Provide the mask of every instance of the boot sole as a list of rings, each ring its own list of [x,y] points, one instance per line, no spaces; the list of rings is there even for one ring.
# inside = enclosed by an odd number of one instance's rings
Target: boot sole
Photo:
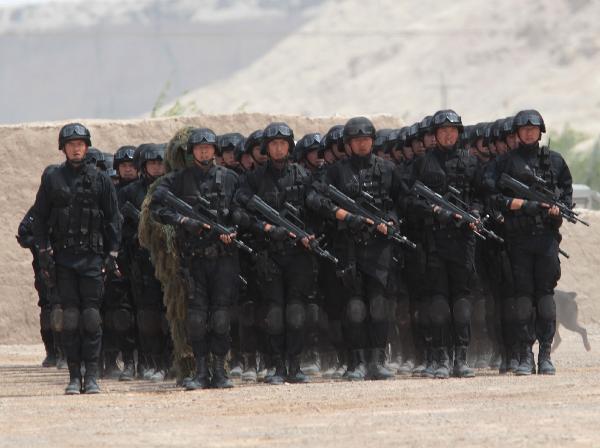
[[[65,391],[65,395],[80,395],[81,393],[81,391],[76,391],[72,390],[74,391]]]

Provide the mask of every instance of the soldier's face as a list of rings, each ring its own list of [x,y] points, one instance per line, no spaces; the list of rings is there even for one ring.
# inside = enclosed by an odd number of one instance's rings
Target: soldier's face
[[[362,136],[360,137],[356,137],[351,139],[348,145],[353,154],[360,156],[366,156],[370,154],[372,150],[373,144],[373,138],[366,136]]]
[[[65,143],[64,148],[64,152],[68,161],[75,163],[82,163],[85,157],[88,147],[85,141],[81,140],[72,140]]]
[[[255,161],[260,165],[265,164],[268,159],[267,155],[262,154],[260,146],[259,147],[258,145],[253,147],[252,152],[252,156]]]
[[[481,137],[477,139],[476,144],[476,148],[478,152],[484,154],[484,155],[488,155],[489,153],[488,147],[484,146],[484,139],[485,138]]]
[[[404,155],[402,149],[394,148],[392,151],[393,158],[396,162],[400,162],[404,159]]]
[[[425,149],[429,149],[434,148],[437,144],[435,134],[431,133],[427,132],[429,133],[424,134],[423,141],[425,148]]]
[[[425,151],[425,147],[422,141],[417,139],[413,139],[411,142],[411,146],[413,153],[417,156],[421,156]]]
[[[517,134],[520,141],[527,145],[533,144],[540,140],[541,132],[539,126],[527,125],[522,127],[517,130]]]
[[[123,162],[118,165],[118,172],[120,179],[127,181],[133,180],[137,178],[138,174],[135,165],[132,161],[126,161],[128,162]]]
[[[404,146],[402,149],[403,154],[406,160],[412,160],[414,157],[414,153],[411,146]]]
[[[329,164],[333,164],[336,160],[336,158],[332,150],[333,149],[326,149],[324,153],[324,157],[325,163]]]
[[[338,144],[334,142],[331,146],[331,149],[336,159],[341,160],[345,159],[348,155],[347,152],[343,151],[340,149]]]
[[[498,140],[495,145],[496,146],[496,150],[499,155],[505,154],[508,150],[508,146],[507,145],[504,141],[500,140]]]
[[[288,156],[289,150],[289,144],[287,140],[278,138],[273,140],[269,141],[267,145],[267,151],[270,158],[274,161],[282,161]]]
[[[510,134],[506,136],[506,143],[507,145],[509,150],[512,150],[517,148],[518,147],[518,143],[516,134]]]
[[[234,155],[233,151],[224,151],[222,155],[224,164],[229,167],[232,166],[237,166],[237,162]]]
[[[456,144],[458,140],[459,134],[458,128],[451,126],[445,126],[437,129],[435,135],[436,139],[440,146],[445,147],[451,147]]]
[[[319,153],[318,150],[314,150],[307,153],[306,156],[308,163],[314,167],[320,167],[324,162],[324,160],[319,157]]]
[[[254,166],[254,161],[251,155],[246,153],[243,153],[241,157],[240,162],[244,169],[248,171],[252,170]]]
[[[211,144],[198,144],[193,146],[193,153],[194,159],[200,162],[207,162],[215,157],[215,147]]]
[[[162,160],[151,160],[146,162],[146,170],[149,176],[153,177],[154,178],[159,177],[163,175],[165,171],[164,164]]]

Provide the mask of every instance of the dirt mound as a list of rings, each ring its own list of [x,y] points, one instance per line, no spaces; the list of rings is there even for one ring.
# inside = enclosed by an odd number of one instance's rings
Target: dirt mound
[[[2,175],[0,179],[0,280],[0,343],[39,342],[37,298],[33,285],[30,253],[19,246],[14,237],[21,219],[33,203],[43,169],[49,164],[63,162],[63,155],[57,149],[57,135],[62,123],[33,123],[21,125],[0,126],[0,154],[4,154]],[[120,146],[128,144],[136,145],[146,142],[166,142],[182,126],[206,126],[218,133],[237,131],[247,134],[257,129],[262,129],[271,121],[285,121],[293,127],[298,138],[309,132],[326,132],[332,125],[346,122],[345,117],[321,118],[306,118],[295,116],[276,116],[261,114],[235,114],[223,116],[203,116],[123,121],[97,120],[84,120],[91,130],[93,144],[105,151],[113,152]],[[392,116],[374,117],[375,126],[394,128],[402,126],[402,121]]]

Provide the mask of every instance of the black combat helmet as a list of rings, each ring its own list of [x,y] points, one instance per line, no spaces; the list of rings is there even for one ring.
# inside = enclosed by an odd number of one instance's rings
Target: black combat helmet
[[[446,126],[450,126],[457,127],[460,134],[464,128],[461,118],[454,110],[449,109],[438,111],[433,115],[432,122],[432,132],[442,127]]]
[[[380,129],[376,131],[373,146],[373,152],[383,151],[385,152],[390,134],[392,135],[393,129],[385,128],[384,129]]]
[[[205,128],[197,128],[192,130],[189,136],[187,144],[187,151],[190,155],[193,151],[193,146],[200,144],[207,144],[215,146],[215,151],[218,151],[218,147],[217,136],[211,129]]]
[[[364,117],[354,117],[349,120],[344,126],[343,131],[343,142],[347,145],[353,138],[362,137],[369,137],[375,140],[376,134],[375,128],[373,124],[368,118]]]
[[[542,134],[546,132],[545,124],[543,118],[540,113],[536,110],[531,110],[523,110],[519,112],[514,116],[513,123],[513,132],[515,132],[521,127],[528,125],[538,126]]]
[[[127,162],[133,162],[135,154],[136,147],[128,145],[126,146],[122,146],[115,152],[113,162],[113,168],[118,171],[120,163]]]
[[[328,131],[322,141],[323,143],[322,148],[323,152],[326,150],[331,148],[334,144],[338,144],[340,150],[342,150],[343,136],[344,125],[333,125]]]
[[[74,140],[83,140],[89,148],[92,145],[90,131],[83,125],[79,123],[71,123],[62,127],[59,132],[58,144],[59,150],[63,150],[66,142]]]
[[[85,163],[92,165],[97,166],[104,163],[104,154],[98,149],[92,146],[89,146],[84,159]]]
[[[500,133],[501,131],[501,138],[504,139],[509,135],[514,133],[513,128],[514,117],[510,116],[510,117],[505,118],[502,123]]]
[[[268,143],[274,140],[279,139],[283,139],[287,141],[289,145],[288,153],[292,156],[295,146],[295,144],[293,131],[286,123],[282,122],[275,122],[270,124],[263,130],[263,136],[261,144],[261,154],[267,154],[267,149]]]
[[[152,143],[140,145],[139,164],[142,169],[146,162],[156,160],[163,161],[165,160],[166,144],[159,144]]]
[[[263,129],[259,129],[252,132],[245,141],[244,146],[244,150],[246,154],[251,154],[253,149],[257,146],[261,147],[263,133]]]
[[[425,134],[433,132],[432,124],[433,116],[427,116],[423,118],[419,124],[419,137],[422,138]]]
[[[410,145],[411,141],[419,138],[419,130],[420,124],[421,123],[417,122],[408,127],[408,128],[405,135],[405,141],[407,145]]]
[[[303,136],[296,144],[294,152],[294,160],[298,162],[304,159],[308,153],[315,150],[319,151],[319,156],[321,156],[321,147],[322,137],[320,133],[310,133]]]
[[[244,147],[245,139],[243,135],[239,133],[229,133],[222,135],[219,139],[219,148],[221,156],[225,151],[233,151],[236,160],[240,160],[239,159],[244,151]]]

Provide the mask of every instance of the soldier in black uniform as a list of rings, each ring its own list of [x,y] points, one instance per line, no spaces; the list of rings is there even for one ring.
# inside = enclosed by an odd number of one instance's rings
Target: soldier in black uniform
[[[554,289],[560,276],[560,263],[558,257],[559,244],[561,240],[559,229],[562,223],[560,211],[556,206],[516,197],[513,191],[502,189],[496,184],[499,193],[495,196],[496,204],[504,215],[507,245],[511,263],[514,283],[518,324],[518,336],[520,343],[520,362],[516,375],[530,375],[535,369],[532,346],[536,338],[539,342],[538,373],[553,375],[555,371],[550,355],[552,343],[556,329],[556,308],[554,300]],[[530,187],[542,183],[551,191],[555,192],[557,199],[570,206],[572,202],[572,179],[568,166],[560,154],[539,145],[541,134],[546,130],[542,116],[535,110],[526,110],[518,112],[513,121],[513,132],[517,135],[518,146],[495,165],[494,180],[498,181],[504,172]]]
[[[144,360],[144,378],[157,382],[164,380],[170,364],[168,345],[168,332],[164,314],[165,310],[161,285],[155,276],[154,270],[149,251],[141,247],[138,240],[138,220],[123,210],[128,201],[139,212],[151,184],[164,174],[165,149],[162,145],[149,143],[140,145],[139,166],[140,178],[120,189],[118,196],[121,212],[124,217],[122,245],[132,289],[133,308],[137,325],[137,333],[139,344],[138,355]],[[134,321],[130,317],[129,322]]]
[[[261,129],[252,132],[244,142],[244,146],[245,152],[251,155],[254,163],[255,168],[262,165],[266,163],[268,158],[267,155],[262,153],[261,148],[262,144],[263,130]]]
[[[65,153],[66,161],[59,166],[50,166],[44,171],[34,206],[34,236],[39,255],[42,272],[49,278],[55,270],[58,306],[54,310],[55,318],[62,330],[71,381],[66,389],[66,394],[79,394],[81,390],[81,361],[85,362],[85,379],[83,389],[85,393],[98,393],[97,377],[102,335],[100,308],[103,294],[103,283],[102,272],[105,265],[107,271],[116,273],[118,269],[116,262],[120,240],[121,226],[115,189],[109,178],[94,167],[84,163],[85,154],[91,143],[90,131],[78,122],[63,126],[59,134],[59,149]]]
[[[105,292],[102,305],[103,332],[104,374],[110,377],[118,375],[119,380],[124,381],[134,380],[135,373],[134,352],[136,348],[136,338],[134,308],[132,298],[130,279],[130,267],[124,250],[123,241],[127,239],[125,233],[120,244],[118,262],[120,269],[120,275],[118,276],[108,273],[105,280]],[[138,170],[134,163],[135,146],[122,146],[114,153],[113,164],[114,175],[117,177],[116,188],[117,193],[131,183],[138,179]],[[124,364],[123,372],[118,373],[116,362],[118,351],[120,351]]]
[[[313,256],[304,248],[291,243],[292,239],[286,229],[266,222],[260,217],[253,217],[246,225],[251,227],[257,236],[257,268],[263,300],[267,303],[266,326],[270,341],[272,360],[275,366],[275,373],[265,379],[270,384],[282,384],[286,379],[291,382],[308,382],[307,378],[300,369],[300,356],[304,347],[306,307],[315,293],[317,263]],[[289,161],[290,154],[294,148],[293,130],[284,123],[272,123],[264,129],[262,140],[262,150],[268,157],[268,162],[246,175],[236,197],[239,204],[245,207],[253,195],[257,195],[270,206],[284,215],[289,213],[284,203],[290,203],[299,213],[298,219],[305,220],[305,198],[309,176],[304,168]],[[309,240],[304,240],[302,244],[308,246]],[[289,364],[286,369],[286,356]]]
[[[34,285],[38,295],[38,305],[40,308],[40,333],[46,352],[46,356],[42,363],[42,367],[52,367],[56,366],[59,370],[67,367],[64,351],[61,344],[61,336],[60,332],[53,328],[51,316],[52,312],[53,301],[50,295],[56,292],[51,288],[48,288],[40,267],[38,254],[37,254],[33,232],[33,207],[31,207],[21,222],[18,229],[17,240],[22,247],[30,250],[33,256],[32,266],[34,273]]]
[[[338,293],[345,300],[344,321],[344,336],[352,355],[346,378],[352,380],[362,380],[369,376],[374,379],[385,379],[393,377],[393,373],[384,367],[389,324],[388,307],[386,293],[393,261],[391,242],[386,238],[388,226],[382,223],[374,230],[372,221],[341,208],[329,199],[323,185],[332,185],[363,206],[367,200],[360,192],[366,192],[374,198],[375,205],[385,212],[391,222],[399,222],[394,205],[400,194],[400,185],[395,173],[393,164],[373,155],[372,149],[376,131],[371,121],[363,117],[357,117],[347,121],[343,131],[343,141],[350,156],[329,168],[323,182],[314,182],[309,202],[311,208],[338,224],[333,243],[333,252],[340,257],[338,274],[342,280],[342,287]],[[370,350],[370,363],[368,368],[364,350]]]
[[[219,150],[223,160],[223,165],[239,174],[243,173],[244,169],[240,166],[239,159],[244,150],[245,137],[239,133],[227,133],[219,137]]]
[[[177,228],[183,270],[188,292],[187,317],[187,333],[196,361],[196,375],[186,386],[187,390],[203,389],[208,387],[225,388],[234,387],[225,370],[225,359],[230,347],[230,332],[231,310],[237,298],[239,283],[239,260],[237,250],[231,243],[236,234],[219,235],[196,219],[185,217],[159,201],[158,190],[166,189],[193,207],[198,205],[199,196],[209,201],[211,210],[221,224],[230,225],[232,221],[234,194],[238,186],[238,177],[236,173],[215,163],[215,154],[217,150],[217,136],[211,129],[199,128],[192,131],[188,140],[188,153],[193,157],[194,165],[183,170],[174,172],[165,177],[153,197],[153,214],[161,223],[173,225]],[[208,368],[208,353],[213,355],[212,380]]]
[[[423,219],[424,225],[423,243],[425,259],[425,277],[428,283],[426,295],[429,318],[427,323],[437,368],[434,373],[436,378],[448,378],[450,374],[449,350],[454,344],[454,375],[460,377],[473,377],[475,372],[467,366],[467,351],[471,336],[471,319],[470,288],[474,274],[473,262],[475,241],[473,232],[452,214],[419,198],[414,198],[409,207]],[[458,199],[467,204],[473,213],[479,214],[481,207],[476,188],[477,170],[476,159],[457,147],[458,137],[463,128],[460,117],[453,110],[442,110],[434,113],[432,126],[438,146],[414,162],[411,184],[418,180],[441,195],[448,193],[448,185],[458,189],[462,195]]]

